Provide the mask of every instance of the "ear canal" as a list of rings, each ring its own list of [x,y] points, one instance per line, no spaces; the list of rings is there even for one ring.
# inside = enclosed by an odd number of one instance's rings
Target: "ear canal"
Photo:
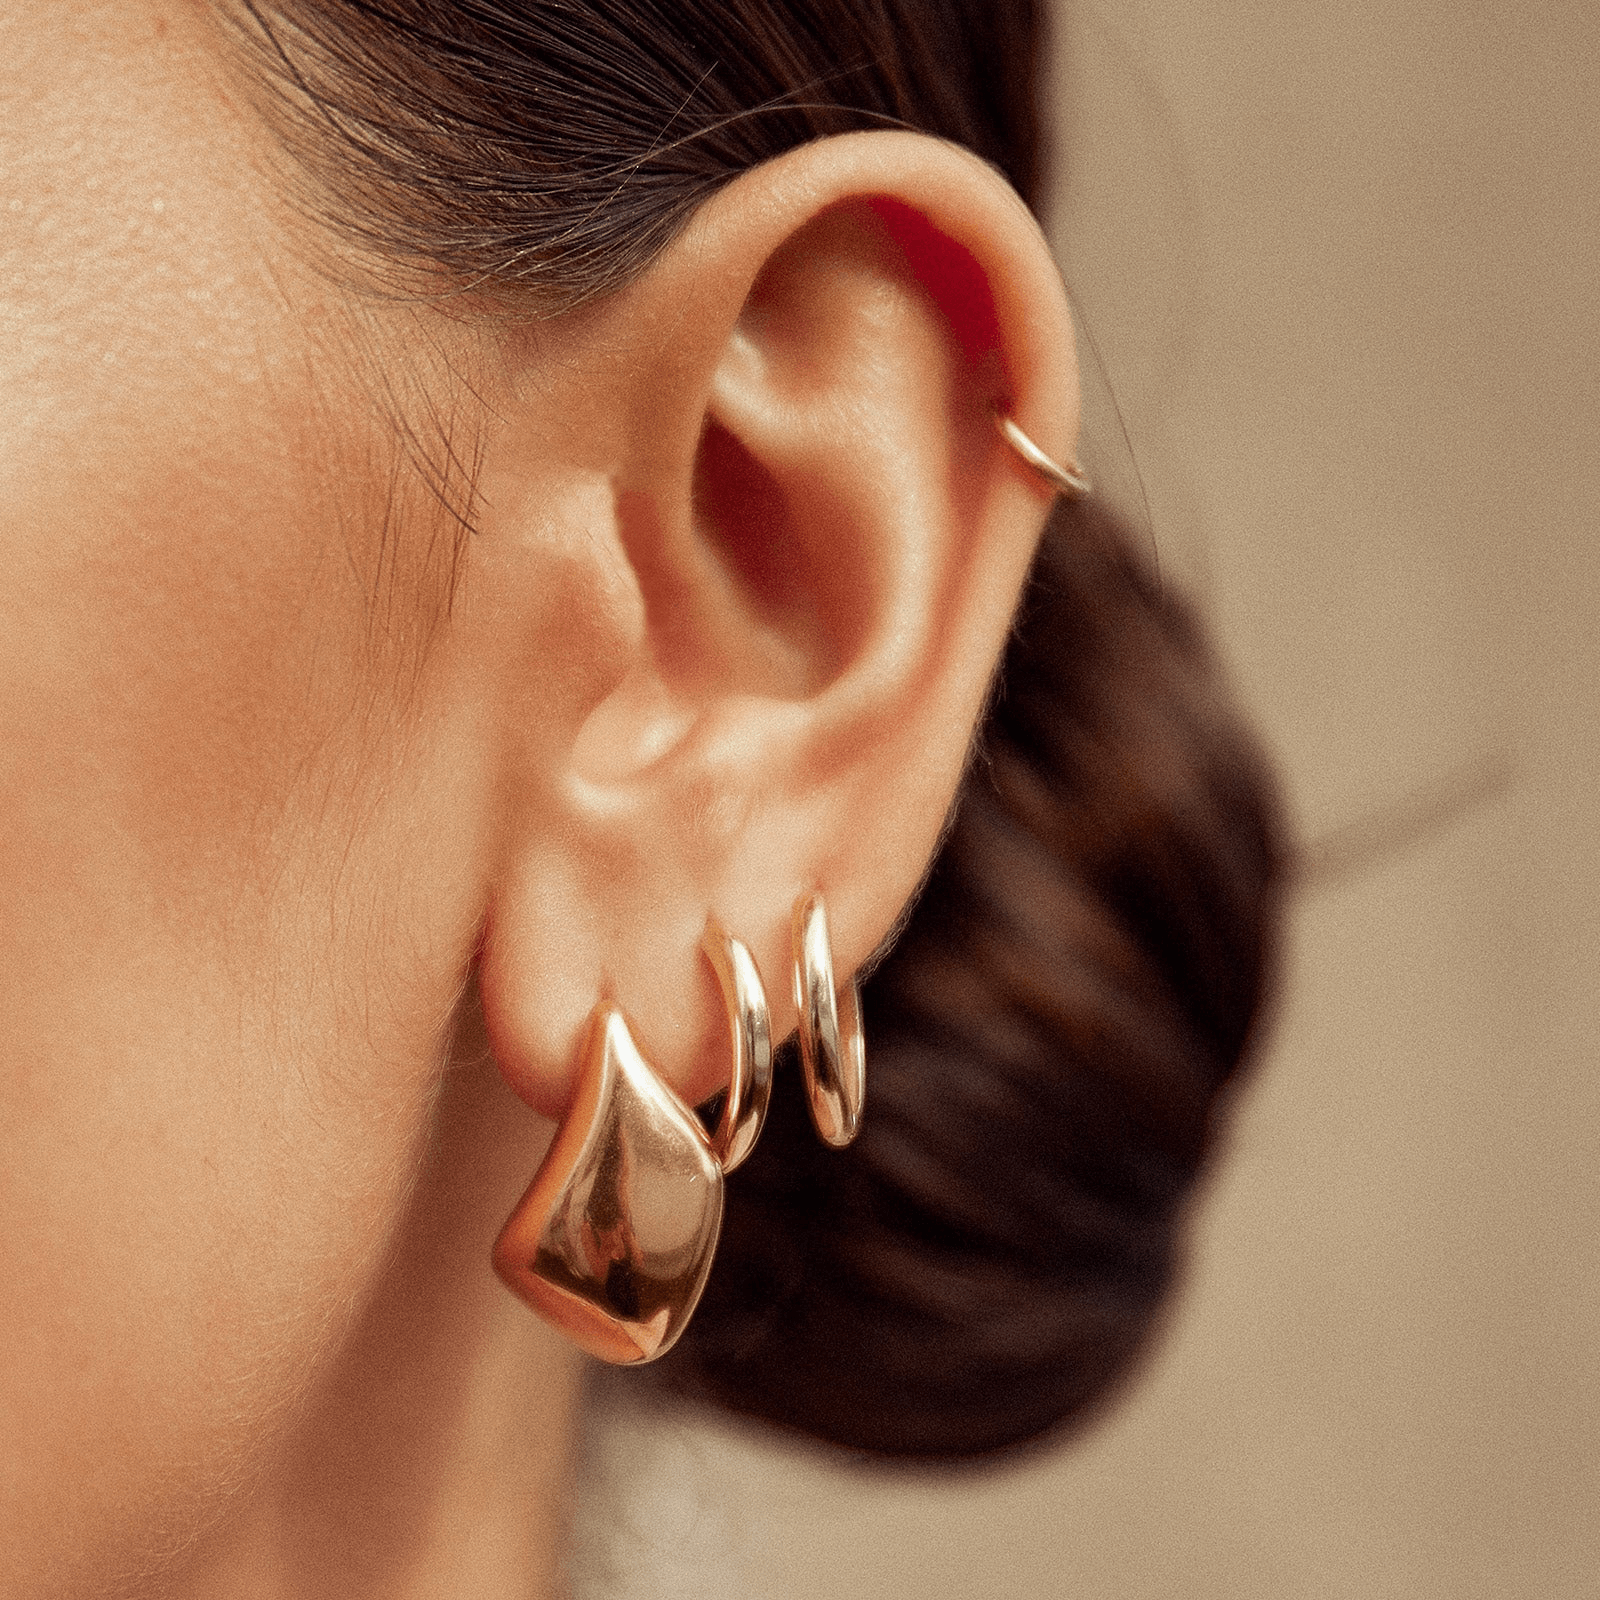
[[[681,1335],[703,1291],[720,1231],[724,1194],[721,1168],[692,1110],[660,1079],[639,1051],[620,1009],[601,1004],[590,1020],[572,1104],[538,1172],[494,1245],[494,1267],[510,1288],[587,1353],[613,1364],[638,1364],[664,1355]]]

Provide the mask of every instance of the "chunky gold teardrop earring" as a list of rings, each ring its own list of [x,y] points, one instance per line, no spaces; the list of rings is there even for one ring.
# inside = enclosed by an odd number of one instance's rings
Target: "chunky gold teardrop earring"
[[[716,1132],[709,1137],[692,1109],[660,1078],[641,1053],[620,1008],[603,1001],[592,1014],[580,1053],[575,1097],[534,1179],[496,1241],[492,1261],[503,1280],[538,1313],[592,1356],[617,1364],[643,1363],[664,1355],[682,1334],[705,1287],[721,1226],[724,1174],[745,1159],[759,1134],[771,1089],[770,1024],[765,996],[750,951],[711,922],[703,942],[728,1006],[735,1053],[729,1089]]]
[[[812,893],[798,900],[792,918],[794,999],[799,1013],[799,1039],[804,1082],[813,1126],[824,1144],[837,1149],[851,1144],[859,1129],[865,1094],[865,1056],[859,989],[853,978],[839,990],[835,984],[826,910],[821,894]]]

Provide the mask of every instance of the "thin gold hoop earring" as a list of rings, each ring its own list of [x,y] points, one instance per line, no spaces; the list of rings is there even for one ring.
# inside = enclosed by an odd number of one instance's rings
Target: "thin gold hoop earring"
[[[843,1148],[852,1142],[859,1129],[865,1093],[865,1055],[858,984],[853,980],[844,985],[842,994],[836,989],[826,911],[821,894],[802,896],[793,913],[794,997],[799,1014],[799,1039],[805,1087],[813,1125],[820,1139],[831,1148]]]
[[[735,1170],[748,1157],[760,1134],[769,1106],[773,1075],[770,1014],[759,972],[747,946],[730,935],[714,917],[708,919],[701,946],[717,977],[728,1015],[732,1050],[732,1065],[726,1098],[710,1143],[725,1175]]]
[[[504,1281],[539,1314],[593,1356],[620,1365],[642,1363],[664,1355],[681,1335],[703,1291],[720,1230],[723,1207],[723,1171],[695,1114],[645,1061],[619,1008],[604,1002],[593,1012],[581,1051],[575,1097],[542,1164],[494,1246],[493,1264]]]
[[[1023,461],[1048,482],[1057,493],[1069,499],[1083,498],[1092,492],[1092,487],[1081,466],[1075,461],[1064,467],[1043,451],[1011,417],[997,410],[993,414],[996,426],[1002,438]]]

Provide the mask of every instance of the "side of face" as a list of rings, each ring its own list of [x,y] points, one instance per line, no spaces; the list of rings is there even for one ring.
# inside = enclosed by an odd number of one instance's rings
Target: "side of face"
[[[43,1573],[106,1574],[156,1559],[207,1515],[209,1499],[249,1468],[374,1272],[426,1127],[450,1010],[476,940],[485,852],[472,721],[445,683],[453,534],[426,506],[390,503],[393,426],[360,374],[362,345],[383,335],[301,257],[302,229],[277,203],[254,121],[228,90],[206,22],[192,8],[121,3],[0,8],[0,997],[0,1528],[50,1530],[23,1541],[0,1535],[0,1591],[29,1594]]]
[[[562,318],[474,316],[460,303],[361,291],[305,216],[206,6],[168,0],[0,7],[0,964],[0,1531],[0,1592],[108,1594],[164,1562],[248,1489],[402,1259],[425,1155],[436,1161],[453,1021],[470,986],[502,1077],[528,1107],[557,1117],[571,1098],[573,1046],[600,995],[623,1006],[661,1075],[694,1101],[726,1081],[724,1022],[698,943],[709,913],[741,937],[767,976],[777,1037],[794,1025],[785,976],[795,900],[824,892],[839,972],[855,971],[891,929],[935,847],[1050,499],[994,436],[997,403],[1066,459],[1078,415],[1070,321],[1059,276],[1030,216],[990,168],[936,140],[879,132],[812,142],[728,182],[637,281]],[[432,1248],[422,1258],[453,1283],[487,1281],[491,1231]],[[504,1100],[456,1144],[481,1154],[507,1122]],[[427,1317],[429,1285],[413,1283],[402,1323]]]

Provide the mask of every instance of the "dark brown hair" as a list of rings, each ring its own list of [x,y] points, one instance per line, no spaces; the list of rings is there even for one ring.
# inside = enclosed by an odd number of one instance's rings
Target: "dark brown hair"
[[[1092,503],[1058,507],[1046,532],[950,833],[898,942],[866,985],[870,1106],[861,1139],[842,1155],[818,1147],[787,1071],[759,1150],[732,1184],[720,1258],[695,1324],[661,1371],[676,1386],[839,1443],[902,1456],[970,1456],[1035,1436],[1100,1401],[1144,1345],[1174,1274],[1185,1201],[1213,1139],[1219,1093],[1238,1067],[1263,993],[1282,876],[1270,790],[1191,620],[1143,569],[1110,519]],[[904,125],[962,143],[997,165],[1032,204],[1042,175],[1036,92],[1042,19],[1030,0],[225,0],[273,90],[268,107],[307,176],[305,202],[378,258],[529,296],[548,313],[616,288],[642,269],[717,186],[803,140],[865,126]]]

